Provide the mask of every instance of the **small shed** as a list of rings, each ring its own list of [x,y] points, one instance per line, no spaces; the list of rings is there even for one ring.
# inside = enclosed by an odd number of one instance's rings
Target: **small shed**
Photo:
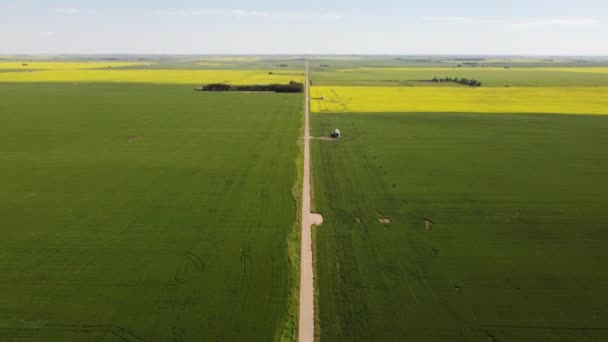
[[[341,133],[339,129],[337,127],[333,132],[331,136],[334,138],[338,139],[341,138]]]

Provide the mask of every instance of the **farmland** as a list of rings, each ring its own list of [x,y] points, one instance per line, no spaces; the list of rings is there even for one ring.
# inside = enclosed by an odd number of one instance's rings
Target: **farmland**
[[[428,82],[435,77],[439,78],[452,77],[474,79],[482,82],[485,87],[541,87],[556,86],[569,87],[592,86],[608,86],[608,74],[605,67],[591,67],[587,68],[579,67],[568,68],[564,67],[558,68],[542,65],[536,68],[511,67],[507,68],[486,67],[488,68],[427,67],[409,68],[381,67],[373,68],[367,67],[340,69],[329,69],[317,68],[312,81],[315,86],[428,86],[434,86]]]
[[[314,112],[451,112],[508,113],[525,113],[608,114],[608,87],[520,87],[506,88],[484,87],[478,88],[462,87],[374,87],[321,86],[312,88],[312,107]]]
[[[204,83],[257,84],[266,84],[273,83],[284,84],[292,81],[303,82],[302,72],[286,72],[269,74],[270,71],[262,70],[208,70],[166,69],[121,70],[117,69],[107,70],[89,69],[85,70],[79,69],[65,69],[61,70],[52,70],[29,72],[0,72],[0,82],[23,83],[45,82],[66,83],[96,83],[100,82],[115,83],[136,83],[173,84],[196,85]]]
[[[64,70],[87,69],[96,69],[130,67],[144,65],[149,65],[149,63],[122,61],[63,61],[59,62],[47,61],[37,61],[23,60],[21,61],[0,61],[0,70],[18,71],[19,70]]]
[[[66,57],[21,58],[0,58],[0,254],[0,340],[17,341],[274,341],[316,336],[321,341],[607,341],[608,281],[606,242],[608,156],[602,147],[608,143],[608,62],[601,59],[476,58],[327,56],[311,57],[311,82],[305,82],[304,59],[296,56],[132,56],[128,60]],[[303,133],[303,94],[242,91],[267,87],[243,87],[293,82],[311,83],[312,139]],[[310,286],[314,259],[314,287],[302,285],[306,305],[299,306],[300,262]],[[313,231],[313,248],[299,231],[321,222]],[[306,144],[310,140],[314,170],[307,172]],[[192,91],[209,84],[234,91]],[[482,86],[467,86],[453,78],[482,81]],[[344,134],[338,141],[327,136],[337,127]]]
[[[316,140],[312,145],[316,210],[323,214],[324,224],[314,231],[319,335],[321,341],[601,341],[608,339],[608,296],[604,293],[608,283],[606,241],[608,157],[601,147],[608,143],[608,115],[605,69],[543,69],[549,63],[538,63],[540,67],[515,70],[461,68],[369,68],[360,60],[357,68],[328,70],[319,67],[312,73],[312,123],[314,136],[326,136],[338,127],[344,136],[338,141]],[[484,81],[484,87],[465,87],[455,84],[420,83],[435,76],[468,77]]]
[[[608,256],[604,246],[608,238],[605,228],[608,157],[599,146],[608,143],[608,116],[529,114],[354,113],[313,115],[315,133],[320,136],[339,126],[346,136],[339,142],[317,141],[313,144],[316,207],[324,216],[324,225],[316,231],[321,337],[322,341],[365,340],[458,341],[486,341],[493,336],[499,341],[549,340],[604,341],[608,336],[606,324],[608,272],[604,266]],[[384,225],[378,221],[383,216],[391,217],[392,223]],[[428,227],[425,218],[434,224]]]
[[[300,94],[194,93],[191,85],[143,84],[151,79],[107,76],[113,80],[142,82],[138,84],[96,82],[87,71],[75,73],[77,79],[63,78],[52,71],[28,74],[30,83],[6,83],[12,76],[5,73],[0,78],[0,118],[0,235],[0,341],[178,341],[201,340],[235,341],[247,339],[263,341],[294,337],[297,307],[297,211],[292,190],[298,181],[296,164],[300,154],[297,141],[301,128],[303,98]],[[180,77],[158,75],[160,83],[180,83]],[[232,80],[229,71],[220,78]],[[58,83],[67,79],[80,83]],[[254,72],[244,72],[243,80]]]

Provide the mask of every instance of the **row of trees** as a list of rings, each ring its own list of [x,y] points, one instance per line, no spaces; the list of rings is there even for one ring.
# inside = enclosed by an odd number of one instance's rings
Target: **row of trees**
[[[448,77],[444,78],[438,78],[436,77],[431,81],[436,82],[452,82],[468,86],[476,87],[480,87],[482,86],[482,82],[472,79],[470,80],[466,78],[452,78]]]
[[[304,91],[304,87],[303,83],[292,81],[288,84],[279,84],[257,85],[232,85],[220,83],[204,85],[203,87],[196,90],[205,91],[257,91],[261,92],[264,91],[269,91],[279,93],[300,93]]]

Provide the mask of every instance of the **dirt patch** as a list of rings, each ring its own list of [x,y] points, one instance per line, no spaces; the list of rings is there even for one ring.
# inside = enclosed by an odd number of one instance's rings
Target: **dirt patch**
[[[356,223],[360,224],[361,223],[361,219],[359,217],[355,217],[355,219]]]
[[[378,209],[376,209],[376,211],[379,217],[378,220],[380,223],[386,225],[384,226],[388,226],[392,221],[392,219],[383,213]]]
[[[387,225],[391,223],[392,222],[391,218],[384,216],[378,219],[379,222],[385,225]]]
[[[429,219],[428,218],[424,218],[424,222],[426,230],[429,231],[431,230],[434,223]]]
[[[129,142],[134,142],[139,140],[139,137],[137,136],[129,136],[128,139]]]

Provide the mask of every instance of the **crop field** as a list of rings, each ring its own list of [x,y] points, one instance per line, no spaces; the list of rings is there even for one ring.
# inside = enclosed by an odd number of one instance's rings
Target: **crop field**
[[[468,112],[491,113],[555,113],[578,114],[608,114],[608,87],[517,87],[507,88],[485,87],[478,88],[468,87],[376,87],[319,86],[312,88],[312,110],[316,112]]]
[[[80,81],[92,84],[40,83],[0,83],[0,286],[0,341],[271,341],[281,338],[294,339],[297,310],[297,255],[298,237],[297,212],[292,190],[298,182],[297,161],[301,153],[296,141],[301,129],[303,97],[299,94],[195,93],[190,86],[176,85],[91,83],[96,80],[151,81],[178,83],[184,78],[201,82],[205,80],[180,74],[128,73],[118,76],[111,71],[52,71],[27,74],[27,81]],[[256,72],[244,72],[238,81],[255,79]],[[231,73],[219,73],[216,79],[230,81]],[[17,75],[2,74],[0,82]]]
[[[456,58],[451,58],[443,56],[377,56],[314,56],[309,58],[310,66],[315,72],[345,69],[374,68],[410,69],[423,68],[474,68],[478,69],[493,68],[546,68],[589,68],[606,67],[608,63],[605,57],[595,57],[578,58],[574,57],[534,58],[529,56],[525,57],[502,57],[481,58],[463,56]]]
[[[85,83],[110,82],[119,83],[144,83],[167,84],[184,84],[195,85],[213,83],[225,83],[246,85],[253,84],[267,84],[274,83],[285,84],[291,81],[303,82],[303,72],[288,72],[282,71],[271,74],[271,71],[259,70],[199,70],[177,69],[123,70],[85,70],[66,69],[62,70],[55,70],[28,72],[0,72],[0,82],[21,82],[30,83],[34,82]]]
[[[547,67],[543,68],[537,68],[543,71],[547,70],[548,71],[570,72],[581,73],[593,73],[608,74],[608,67],[585,67],[555,68],[550,68]]]
[[[538,87],[557,86],[571,87],[590,86],[608,86],[608,74],[605,67],[587,68],[551,68],[542,66],[537,68],[523,68],[519,67],[501,68],[492,67],[458,68],[454,67],[412,68],[384,68],[380,67],[372,68],[366,67],[346,69],[317,69],[312,78],[314,86],[424,86],[435,85],[429,81],[436,77],[441,78],[449,77],[475,79],[482,82],[485,87],[503,87],[534,86]],[[460,85],[451,83],[455,88]]]
[[[102,70],[106,69],[119,70],[161,70],[202,71],[206,70],[217,71],[256,71],[264,73],[277,72],[302,73],[304,68],[304,59],[296,56],[252,56],[248,57],[240,56],[169,56],[133,56],[128,60],[120,60],[116,58],[107,58],[99,60],[93,59],[82,59],[72,56],[30,56],[24,57],[0,55],[0,72],[23,72],[47,70]]]
[[[113,57],[5,56],[0,59],[0,271],[0,341],[295,341],[299,335],[300,253],[301,231],[306,225],[306,169],[302,135],[304,103],[302,94],[193,91],[203,84],[259,85],[305,82],[304,58],[297,56],[149,56],[129,56],[124,62]],[[608,252],[605,247],[608,240],[608,153],[608,62],[599,58],[461,58],[374,56],[320,56],[311,58],[312,210],[323,215],[323,224],[313,230],[315,298],[304,295],[318,329],[301,329],[322,341],[608,341]],[[479,88],[452,81],[432,82],[433,78],[468,78],[483,82]],[[343,132],[341,140],[326,137],[337,127]]]
[[[532,114],[409,113],[313,114],[314,134],[324,136],[338,126],[344,135],[340,141],[313,141],[316,210],[324,215],[324,224],[315,231],[321,341],[606,341],[608,337],[606,318],[608,314],[608,252],[605,247],[607,241],[608,201],[608,155],[602,147],[608,144],[608,116]]]
[[[607,229],[608,156],[601,147],[608,143],[608,115],[608,97],[605,67],[583,68],[553,68],[539,62],[537,68],[374,68],[314,69],[311,96],[313,135],[326,136],[338,127],[344,136],[339,140],[316,139],[312,145],[316,210],[323,214],[324,224],[315,230],[319,340],[325,341],[608,341],[608,297],[605,293],[608,283]],[[435,77],[464,77],[484,82],[482,87],[469,87],[451,82],[428,82]]]
[[[12,61],[0,61],[0,70],[57,70],[91,69],[98,69],[122,67],[127,67],[149,65],[149,63],[137,62],[110,61],[72,62],[66,61],[58,62],[36,61],[22,61],[18,62]]]

